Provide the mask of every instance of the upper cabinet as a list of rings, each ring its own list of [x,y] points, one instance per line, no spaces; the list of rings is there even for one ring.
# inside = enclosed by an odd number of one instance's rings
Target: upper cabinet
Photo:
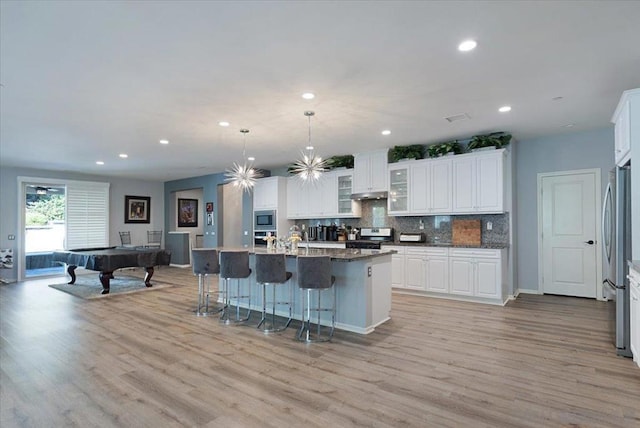
[[[360,203],[351,200],[353,172],[347,169],[328,172],[323,173],[318,182],[306,183],[295,177],[288,178],[287,219],[303,219],[360,217]]]
[[[504,175],[505,149],[499,149],[480,154],[474,154],[454,156],[452,160],[453,194],[453,213],[504,213]]]
[[[615,125],[615,153],[614,153],[616,165],[622,166],[630,160],[631,156],[631,140],[640,138],[640,88],[637,89],[629,90],[624,92],[621,98],[613,116],[612,121]]]
[[[253,191],[253,207],[254,211],[261,210],[284,210],[286,207],[286,191],[286,177],[276,176],[257,179]]]
[[[387,184],[385,171],[387,171],[388,159],[388,149],[384,149],[363,153],[359,153],[354,155],[353,193],[364,193],[382,191],[387,191]]]
[[[388,172],[389,183],[388,210],[389,215],[402,216],[479,213],[504,213],[504,187],[505,149],[494,150],[432,159],[402,162],[389,165]]]

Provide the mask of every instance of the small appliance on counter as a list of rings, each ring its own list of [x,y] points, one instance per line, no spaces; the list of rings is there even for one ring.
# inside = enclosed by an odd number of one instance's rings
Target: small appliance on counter
[[[360,231],[360,240],[354,240],[346,241],[346,248],[357,249],[380,249],[382,243],[392,243],[394,239],[394,228],[362,228]]]
[[[399,240],[399,242],[405,242],[422,243],[426,241],[426,237],[424,233],[420,232],[421,233],[400,233]]]

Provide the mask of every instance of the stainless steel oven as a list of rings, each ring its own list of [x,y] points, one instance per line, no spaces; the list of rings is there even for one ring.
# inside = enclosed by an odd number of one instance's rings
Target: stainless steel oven
[[[271,234],[271,236],[276,236],[276,230],[266,230],[264,231],[254,231],[254,246],[266,246],[268,242],[264,239],[269,235],[267,234]]]
[[[276,231],[276,210],[264,210],[262,211],[254,211],[254,231]]]

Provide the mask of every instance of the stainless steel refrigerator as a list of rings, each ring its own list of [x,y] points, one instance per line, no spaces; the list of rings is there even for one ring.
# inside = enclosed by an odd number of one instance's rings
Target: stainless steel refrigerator
[[[618,355],[631,357],[630,342],[630,293],[627,262],[631,257],[631,184],[630,163],[622,167],[617,167],[610,171],[610,176],[603,204],[602,231],[604,256],[606,261],[605,265],[604,296],[614,300],[616,304],[611,304],[612,308],[612,335],[614,337]]]

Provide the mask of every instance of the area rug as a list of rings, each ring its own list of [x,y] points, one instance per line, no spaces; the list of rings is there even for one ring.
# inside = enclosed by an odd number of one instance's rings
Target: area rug
[[[143,278],[134,277],[120,274],[116,271],[115,277],[110,280],[110,294],[101,294],[103,288],[101,284],[97,272],[96,274],[78,275],[75,284],[71,285],[66,283],[50,284],[49,287],[59,290],[84,299],[92,299],[103,298],[111,296],[134,293],[172,287],[173,284],[157,281],[152,278],[151,282],[154,286],[146,288]]]

